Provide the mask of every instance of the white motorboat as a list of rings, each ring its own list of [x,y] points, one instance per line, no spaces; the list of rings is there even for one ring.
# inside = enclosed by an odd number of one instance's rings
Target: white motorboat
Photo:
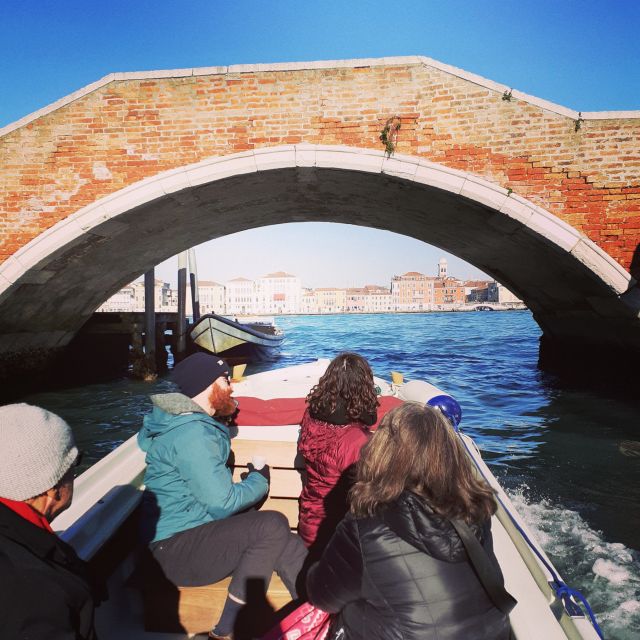
[[[283,332],[276,327],[273,319],[263,318],[237,318],[233,319],[211,313],[200,317],[191,330],[190,336],[194,344],[207,351],[224,357],[230,365],[252,362],[267,361],[276,359],[284,337]]]
[[[145,602],[145,612],[139,591],[127,584],[134,565],[134,529],[130,525],[142,493],[145,463],[135,435],[76,479],[73,505],[52,522],[53,529],[73,546],[81,557],[99,565],[108,576],[109,599],[97,607],[96,622],[100,639],[152,640],[186,638],[193,628],[168,634],[144,630],[155,626],[148,621],[163,612],[153,610],[153,603]],[[495,551],[505,577],[506,588],[519,602],[509,616],[516,640],[598,640],[599,634],[578,604],[575,593],[568,589],[503,490],[483,460],[475,444],[468,436],[459,434],[478,470],[494,488],[499,499],[499,507],[492,523]],[[235,456],[235,473],[239,474],[251,458],[252,451],[266,454],[272,467],[271,493],[266,507],[283,511],[294,529],[297,522],[297,503],[303,471],[295,454],[299,428],[297,424],[257,424],[246,424],[232,429],[232,446]],[[312,363],[272,370],[247,377],[234,385],[236,396],[255,398],[269,407],[269,400],[277,398],[303,399],[324,372],[329,360],[319,360]],[[438,394],[448,396],[425,382],[391,383],[375,378],[382,397],[395,396],[402,400],[426,401]],[[207,625],[216,620],[213,610]],[[180,599],[191,597],[180,592]]]

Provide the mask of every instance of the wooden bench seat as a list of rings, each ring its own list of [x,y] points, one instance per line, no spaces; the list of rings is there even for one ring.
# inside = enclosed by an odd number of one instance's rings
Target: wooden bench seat
[[[199,633],[210,629],[218,620],[225,602],[231,577],[213,584],[197,587],[177,587],[165,581],[147,586],[143,592],[144,614],[144,623],[146,631]],[[296,531],[298,520],[298,499],[302,486],[303,462],[297,456],[297,446],[295,442],[277,442],[233,439],[232,443],[233,469],[234,481],[239,481],[253,455],[261,455],[266,457],[270,466],[271,480],[269,496],[260,510],[278,510],[287,517],[292,530]],[[291,601],[290,594],[278,576],[274,572],[267,593],[267,602],[277,611]]]
[[[216,583],[199,587],[176,587],[167,584],[161,589],[146,590],[143,597],[144,607],[144,625],[146,631],[199,633],[209,631],[219,619],[226,598],[231,577]],[[273,574],[267,594],[267,602],[274,610],[278,610],[291,601],[290,594],[278,576]]]

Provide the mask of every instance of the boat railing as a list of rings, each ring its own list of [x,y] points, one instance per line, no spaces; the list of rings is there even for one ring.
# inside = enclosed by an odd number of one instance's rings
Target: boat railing
[[[74,483],[74,497],[71,507],[53,520],[52,527],[61,538],[73,546],[80,557],[89,561],[114,534],[134,510],[141,500],[145,465],[144,454],[138,447],[136,436],[132,436],[128,441],[110,453],[80,476]]]
[[[571,606],[571,613],[567,610],[566,605],[558,596],[554,584],[558,578],[558,574],[544,550],[534,543],[535,537],[515,508],[510,499],[488,468],[474,442],[470,437],[460,433],[463,442],[478,471],[494,490],[498,499],[498,508],[495,517],[511,540],[516,550],[545,600],[550,610],[557,620],[566,638],[578,640],[600,640],[601,637],[594,626],[577,605]],[[517,638],[527,638],[528,628],[535,628],[536,621],[518,620],[517,607],[510,617]],[[501,562],[508,588],[509,573],[512,568],[511,563]],[[545,639],[552,636],[544,635]],[[533,597],[529,591],[529,597]],[[538,625],[542,622],[538,619]]]

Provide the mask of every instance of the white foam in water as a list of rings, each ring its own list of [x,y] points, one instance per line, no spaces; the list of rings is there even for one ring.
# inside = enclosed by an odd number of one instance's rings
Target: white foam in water
[[[518,512],[524,519],[566,583],[579,591],[588,599],[607,640],[637,640],[640,636],[640,554],[627,548],[623,544],[606,542],[600,532],[591,529],[578,513],[553,503],[546,499],[539,502],[530,501],[526,496],[527,486],[508,493]]]
[[[595,574],[603,577],[613,584],[619,585],[624,583],[631,578],[628,570],[612,562],[599,557],[593,565],[592,569]]]

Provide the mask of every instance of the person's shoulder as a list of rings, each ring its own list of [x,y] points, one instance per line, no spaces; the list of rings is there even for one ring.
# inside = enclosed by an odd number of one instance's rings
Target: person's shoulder
[[[354,423],[342,428],[340,435],[340,442],[339,446],[353,450],[357,450],[359,452],[361,447],[369,440],[371,433],[367,428],[358,423]]]
[[[368,432],[358,425],[354,424],[336,430],[335,436],[331,441],[329,448],[327,450],[327,455],[332,459],[334,464],[340,469],[344,469],[351,466],[359,459],[361,450],[368,440],[369,436]]]
[[[360,535],[359,525],[362,518],[359,518],[350,512],[347,512],[340,522],[337,524],[335,535],[351,538],[358,539]]]
[[[19,578],[22,580],[32,575],[34,567],[46,566],[46,560],[40,557],[34,552],[32,547],[33,541],[11,536],[5,536],[0,533],[0,576],[2,576],[0,582],[10,584]]]
[[[381,517],[378,514],[357,516],[348,511],[338,526],[335,534],[350,539],[359,546],[368,545],[370,540],[375,540],[389,533]]]
[[[4,578],[11,572],[13,572],[15,564],[11,551],[13,547],[17,544],[0,534],[0,574],[4,577],[1,582],[5,582]]]
[[[301,420],[300,425],[303,431],[311,429],[322,423],[322,421],[314,416],[309,408],[307,408]]]
[[[201,438],[218,440],[223,438],[225,427],[218,423],[210,416],[203,413],[195,412],[188,415],[181,415],[182,423],[179,428],[175,430],[174,438],[178,441],[190,440],[196,438]]]
[[[368,426],[361,422],[354,422],[347,427],[348,431],[349,438],[354,440],[361,441],[367,441],[373,433]]]

